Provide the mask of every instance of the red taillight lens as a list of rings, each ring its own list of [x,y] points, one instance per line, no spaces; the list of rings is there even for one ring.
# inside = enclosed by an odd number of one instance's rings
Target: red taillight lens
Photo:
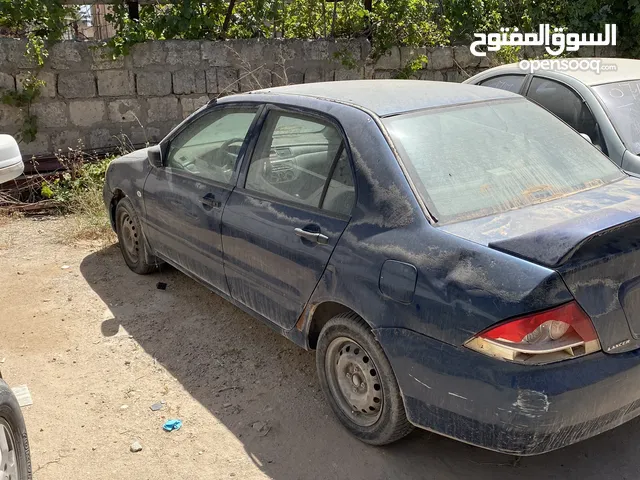
[[[574,301],[558,307],[508,321],[481,333],[467,342],[466,346],[480,352],[503,359],[524,363],[542,364],[575,357],[600,350],[597,334],[590,319],[577,303]]]

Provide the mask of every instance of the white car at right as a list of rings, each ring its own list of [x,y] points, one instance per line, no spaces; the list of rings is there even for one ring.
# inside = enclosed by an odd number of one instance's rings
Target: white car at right
[[[589,70],[562,70],[552,64],[550,69],[541,69],[533,73],[521,69],[518,63],[500,66],[481,72],[462,83],[491,87],[518,93],[548,110],[587,138],[621,168],[636,175],[640,174],[640,60],[617,58],[582,58],[584,62],[598,61],[610,69],[597,72]]]

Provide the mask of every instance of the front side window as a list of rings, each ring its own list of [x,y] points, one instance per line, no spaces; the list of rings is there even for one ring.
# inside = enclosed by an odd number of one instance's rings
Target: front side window
[[[515,93],[519,93],[520,90],[525,79],[525,75],[501,75],[482,81],[480,85],[484,86],[509,91]]]
[[[355,196],[348,157],[345,150],[342,136],[336,127],[327,121],[314,117],[285,112],[272,111],[268,115],[257,142],[248,171],[245,188],[287,201],[340,213],[349,213]]]
[[[602,150],[606,152],[606,145],[601,137],[600,130],[591,112],[586,104],[578,94],[567,86],[555,81],[538,77],[535,77],[532,81],[526,96],[553,113],[579,132],[588,135],[594,145],[599,146]]]
[[[225,108],[208,113],[196,119],[177,135],[169,145],[166,166],[179,170],[183,170],[199,176],[205,179],[226,183],[230,181],[237,162],[240,150],[257,111],[255,108],[247,108],[229,109]]]
[[[637,155],[640,154],[640,80],[634,80],[632,81],[618,82],[595,86],[592,88],[604,104],[610,118],[624,145],[633,153]]]
[[[600,186],[625,177],[618,167],[564,123],[543,109],[524,99],[486,102],[394,116],[383,120],[421,194],[440,223],[446,223],[498,213],[550,200]]]

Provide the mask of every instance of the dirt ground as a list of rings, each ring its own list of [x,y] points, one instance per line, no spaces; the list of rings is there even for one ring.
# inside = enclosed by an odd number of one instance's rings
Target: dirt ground
[[[58,219],[23,219],[0,222],[0,369],[10,385],[28,384],[35,404],[23,408],[30,439],[35,480],[62,479],[259,479],[490,479],[603,478],[640,479],[640,422],[634,421],[585,442],[543,456],[515,459],[418,430],[402,441],[385,448],[368,447],[351,437],[333,418],[316,381],[313,352],[306,352],[172,268],[149,276],[137,276],[127,269],[115,244],[71,242],[65,234],[74,218]],[[166,433],[161,428],[167,418],[183,420],[182,430]],[[130,453],[130,445],[138,439],[144,450]],[[152,412],[150,405],[165,401],[164,409]],[[155,288],[160,280],[168,285],[165,291]]]

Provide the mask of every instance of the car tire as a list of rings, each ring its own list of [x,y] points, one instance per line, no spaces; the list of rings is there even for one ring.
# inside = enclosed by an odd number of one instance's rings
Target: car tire
[[[134,272],[142,275],[152,273],[158,269],[159,263],[153,256],[149,255],[139,219],[137,214],[130,200],[126,197],[119,201],[116,207],[115,218],[116,230],[119,242],[120,249],[126,263],[130,269]],[[152,262],[147,261],[151,258]]]
[[[374,445],[385,445],[401,439],[410,433],[414,427],[408,421],[401,395],[393,370],[384,352],[364,320],[355,313],[343,313],[332,318],[322,329],[317,343],[316,363],[320,384],[333,411],[343,425],[355,436],[363,442]]]
[[[26,429],[23,416],[17,400],[13,393],[6,383],[0,379],[0,451],[0,470],[7,478],[11,478],[17,480],[32,480],[32,471],[29,446]],[[5,445],[8,451],[3,451]]]

